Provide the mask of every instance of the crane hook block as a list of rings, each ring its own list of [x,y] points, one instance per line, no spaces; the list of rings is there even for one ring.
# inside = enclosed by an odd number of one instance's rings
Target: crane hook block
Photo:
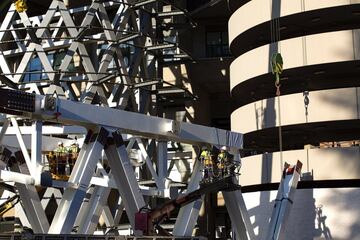
[[[16,11],[19,13],[26,11],[27,11],[27,7],[26,0],[15,0],[14,2]]]

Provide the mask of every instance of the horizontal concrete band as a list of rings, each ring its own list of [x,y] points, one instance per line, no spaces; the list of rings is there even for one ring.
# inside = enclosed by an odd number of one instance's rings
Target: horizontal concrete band
[[[278,107],[278,98],[273,98],[265,100],[257,101],[239,108],[233,112],[231,116],[232,130],[245,134],[251,132],[274,127],[279,126],[279,111],[281,115],[281,122],[282,126],[310,123],[331,121],[352,120],[356,120],[360,119],[359,113],[360,109],[359,100],[360,102],[359,88],[343,88],[341,89],[333,89],[310,92],[308,96],[309,100],[307,115],[306,112],[303,93],[293,94],[280,97],[280,110]]]
[[[360,155],[359,146],[355,147],[344,147],[304,149],[303,150],[285,151],[283,153],[283,164],[285,161],[291,164],[295,164],[298,159],[303,163],[302,173],[305,173],[304,181],[343,180],[352,180],[360,179],[360,161],[359,163]],[[248,157],[242,158],[242,166],[240,178],[240,182],[242,186],[273,183],[280,182],[283,166],[281,166],[280,153],[276,152],[276,153],[261,154]],[[356,183],[348,183],[348,187],[352,186]],[[258,171],[254,171],[254,169],[258,169]],[[337,185],[333,183],[335,187]],[[346,186],[344,182],[344,188]]]
[[[355,1],[349,0],[331,0],[323,1],[301,0],[291,0],[273,1],[253,0],[243,5],[237,10],[233,13],[229,21],[229,42],[231,43],[237,36],[254,27],[258,25],[276,18],[287,16],[304,12],[333,7],[348,5],[353,5],[360,2],[360,1],[356,0]],[[255,11],[258,14],[254,14]]]
[[[274,25],[276,22],[278,37],[282,40],[303,36],[327,32],[344,30],[357,29],[360,23],[358,15],[360,11],[360,4],[354,4],[348,5],[327,8],[299,13],[281,17],[279,21],[270,20],[259,24],[241,33],[234,38],[230,45],[230,49],[233,56],[239,56],[250,50],[254,49],[263,45],[269,44],[274,41],[274,33],[268,29],[274,29]],[[334,19],[337,19],[338,24],[334,24]]]
[[[360,179],[347,179],[345,180],[342,179],[338,180],[321,180],[309,181],[307,180],[298,182],[297,189],[304,189],[325,188],[360,188]],[[244,193],[245,193],[261,191],[266,191],[277,190],[279,186],[279,182],[275,183],[261,184],[242,186],[241,190],[243,194]]]
[[[360,47],[360,34],[359,30],[347,30],[343,31],[325,33],[290,39],[279,42],[279,46],[273,44],[260,47],[246,53],[235,59],[230,66],[230,88],[232,89],[241,83],[248,81],[254,80],[256,77],[271,73],[270,60],[273,54],[279,51],[283,58],[284,63],[283,67],[285,71],[296,68],[321,64],[334,63],[342,63],[348,61],[358,60],[360,55],[358,50]],[[301,71],[297,72],[301,75]]]
[[[285,70],[281,75],[281,86],[280,91],[282,96],[297,93],[302,93],[305,91],[316,91],[326,89],[344,88],[353,87],[360,87],[360,81],[358,81],[358,77],[360,74],[360,60],[354,60],[352,61],[348,61],[302,66]],[[267,73],[247,80],[236,85],[231,91],[231,96],[233,111],[247,104],[261,100],[272,98],[276,97],[275,76],[271,73]]]

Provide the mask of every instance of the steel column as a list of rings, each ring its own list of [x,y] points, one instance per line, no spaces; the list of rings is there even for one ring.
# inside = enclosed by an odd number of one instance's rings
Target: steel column
[[[112,132],[113,138],[109,139],[107,147],[105,151],[107,157],[111,168],[114,179],[121,197],[124,202],[125,207],[127,215],[131,224],[134,229],[135,226],[135,215],[141,208],[145,206],[145,202],[142,195],[134,173],[134,170],[132,166],[129,158],[121,134],[117,132]]]
[[[202,199],[200,199],[187,205],[182,207],[180,210],[174,226],[173,233],[174,236],[191,236],[199,215],[199,213],[202,203]],[[199,188],[199,184],[202,178],[203,164],[199,161],[196,160],[192,175],[186,192],[191,192],[196,190]]]
[[[236,234],[236,239],[241,240],[246,239],[256,239],[255,235],[245,203],[240,190],[236,191],[232,191],[228,192],[224,191],[222,192],[229,215],[234,229]],[[235,179],[234,180],[236,183]]]
[[[158,177],[161,184],[159,187],[160,191],[161,190],[165,189],[165,182],[168,175],[167,174],[168,162],[167,145],[167,141],[159,141],[157,144],[157,161]]]
[[[44,210],[41,203],[38,193],[34,185],[28,185],[17,183],[15,183],[15,187],[16,187],[19,193],[26,216],[31,226],[34,233],[47,233],[49,228],[49,224]],[[21,172],[20,173],[28,174],[28,171],[25,165],[19,166],[15,163],[10,170]]]
[[[40,175],[43,163],[42,162],[42,122],[40,121],[34,121],[32,124],[31,144],[31,166],[30,166],[35,174]]]
[[[111,189],[109,188],[99,186],[95,186],[86,210],[86,216],[79,222],[79,226],[78,233],[81,234],[93,234],[96,228],[99,221],[100,216],[109,196]]]
[[[0,132],[0,144],[2,144],[3,139],[8,128],[10,124],[10,120],[6,119],[3,123],[3,125]]]
[[[81,149],[80,153],[70,177],[68,181],[69,183],[74,185],[76,187],[69,187],[65,190],[59,206],[56,212],[52,223],[49,230],[49,233],[56,234],[69,234],[71,231],[81,204],[86,194],[87,189],[95,170],[96,165],[101,156],[101,151],[105,145],[108,132],[103,128],[101,128],[98,134],[94,134],[88,133],[87,137],[84,143],[86,146]]]

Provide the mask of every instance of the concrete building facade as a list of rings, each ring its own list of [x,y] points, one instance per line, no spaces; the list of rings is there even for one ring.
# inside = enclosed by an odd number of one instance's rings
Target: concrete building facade
[[[279,182],[284,161],[294,164],[299,159],[303,164],[303,181],[308,181],[306,189],[297,190],[293,210],[287,223],[287,239],[359,239],[360,212],[355,203],[360,197],[358,180],[360,176],[359,121],[359,51],[359,22],[360,1],[342,0],[311,1],[305,0],[280,0],[266,1],[262,0],[242,1],[229,0],[229,6],[233,12],[229,22],[229,39],[230,49],[235,58],[230,67],[230,85],[234,109],[231,115],[231,129],[245,134],[244,139],[243,165],[240,178],[242,186],[253,186],[253,192],[244,195],[258,238],[263,239],[266,232],[276,193],[270,190],[271,183]],[[276,97],[275,77],[272,73],[270,61],[274,53],[281,53],[284,63],[284,70],[280,78],[280,97]],[[282,150],[279,142],[282,138]]]

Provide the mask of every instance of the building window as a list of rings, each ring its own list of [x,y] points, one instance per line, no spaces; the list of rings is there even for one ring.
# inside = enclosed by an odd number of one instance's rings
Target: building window
[[[228,56],[230,55],[228,43],[228,33],[226,32],[207,32],[206,35],[206,56],[209,57],[221,57]]]
[[[37,57],[36,57],[31,60],[30,61],[27,67],[27,70],[26,70],[28,73],[24,75],[24,82],[39,81],[39,80],[48,79],[48,77],[44,70],[41,62],[39,58]],[[53,58],[53,56],[52,54],[47,56],[50,62],[52,62]]]

